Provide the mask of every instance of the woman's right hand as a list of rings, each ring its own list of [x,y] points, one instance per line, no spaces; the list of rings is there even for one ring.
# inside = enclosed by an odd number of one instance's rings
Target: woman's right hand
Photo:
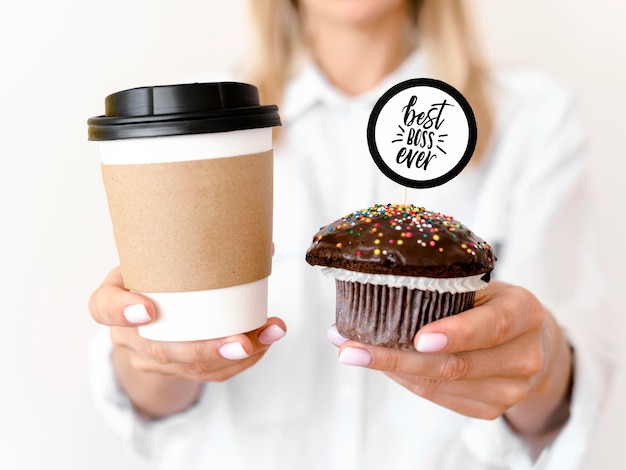
[[[119,267],[111,271],[102,284],[92,295],[89,301],[89,310],[95,321],[110,327],[110,333],[113,344],[113,364],[118,381],[137,409],[149,417],[155,418],[164,416],[183,410],[197,400],[203,382],[227,380],[257,363],[267,351],[270,345],[283,337],[286,331],[285,323],[280,318],[269,318],[264,326],[251,332],[218,339],[183,342],[154,341],[143,338],[138,334],[137,326],[147,324],[155,318],[155,307],[145,296],[126,290],[123,286],[121,271]]]

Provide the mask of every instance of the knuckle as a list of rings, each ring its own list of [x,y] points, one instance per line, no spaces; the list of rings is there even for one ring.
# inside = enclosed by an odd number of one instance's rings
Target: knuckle
[[[433,387],[425,385],[421,383],[419,384],[413,384],[411,387],[412,392],[424,399],[431,401],[435,401],[437,394],[437,390]]]
[[[510,326],[509,319],[506,315],[495,315],[494,318],[494,322],[493,329],[495,337],[496,344],[502,344],[508,341],[509,339]]]
[[[378,353],[372,355],[372,362],[369,367],[387,372],[388,373],[401,373],[402,363],[398,356],[399,356],[398,351],[394,350],[389,351],[383,350]]]
[[[155,341],[147,342],[146,348],[146,352],[149,357],[157,363],[163,365],[171,363],[171,359],[169,355],[165,349],[160,343]]]
[[[215,373],[215,367],[213,364],[209,364],[205,362],[191,362],[193,363],[188,363],[184,365],[184,370],[187,375],[194,376],[209,376]]]
[[[528,352],[524,357],[522,362],[518,365],[518,370],[521,376],[529,378],[534,376],[542,370],[544,359],[543,354],[540,350],[536,349],[536,350]]]
[[[385,359],[385,363],[384,370],[388,371],[389,372],[395,372],[399,370],[399,364],[398,357],[394,354],[389,354]]]
[[[529,389],[528,382],[519,381],[511,385],[505,390],[504,395],[504,400],[507,408],[508,408],[520,402],[527,396]]]
[[[145,361],[137,360],[133,360],[132,363],[133,368],[138,371],[146,373],[147,372],[152,372],[155,370],[154,369],[151,364],[149,364]]]
[[[442,365],[439,376],[444,380],[453,381],[459,380],[465,378],[471,368],[471,360],[469,355],[465,351],[446,355],[446,359]]]
[[[129,360],[132,367],[136,370],[140,372],[156,372],[157,368],[153,362],[142,357],[138,355],[132,355]]]
[[[429,377],[419,377],[415,379],[415,384],[421,388],[425,390],[432,391],[438,387],[441,386],[442,382],[441,380]]]
[[[185,375],[199,381],[206,382],[224,382],[255,364],[259,360],[260,354],[259,357],[252,357],[234,362],[229,361],[227,366],[219,365],[219,361],[214,361],[212,357],[210,361],[202,361],[192,362],[184,365],[184,371]]]
[[[196,363],[198,365],[202,365],[206,366],[207,363],[212,363],[216,360],[215,353],[211,351],[211,350],[204,341],[199,341],[194,343],[190,351],[190,362]]]

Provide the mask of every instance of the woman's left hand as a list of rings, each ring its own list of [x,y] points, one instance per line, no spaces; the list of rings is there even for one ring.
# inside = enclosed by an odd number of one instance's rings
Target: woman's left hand
[[[554,318],[531,293],[522,288],[492,280],[487,288],[477,293],[474,309],[433,322],[420,329],[414,340],[415,352],[373,346],[342,338],[332,328],[329,336],[335,345],[339,346],[339,360],[345,364],[365,367],[382,371],[395,381],[417,395],[467,416],[488,419],[493,419],[504,414],[513,430],[532,444],[537,440],[540,448],[545,439],[559,430],[568,417],[572,359],[570,348]]]

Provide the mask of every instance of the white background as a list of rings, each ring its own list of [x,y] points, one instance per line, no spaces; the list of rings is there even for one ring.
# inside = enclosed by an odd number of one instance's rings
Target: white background
[[[85,0],[21,0],[4,3],[0,17],[0,388],[0,469],[124,470],[149,468],[127,453],[119,439],[105,425],[92,406],[87,387],[86,347],[94,326],[85,306],[89,295],[116,260],[100,178],[96,145],[86,140],[86,118],[103,112],[103,96],[128,87],[169,83],[187,74],[206,69],[223,69],[243,49],[246,37],[243,1],[193,0],[110,0],[104,3]],[[517,1],[477,0],[487,48],[497,62],[535,67],[551,73],[574,90],[591,133],[589,173],[599,202],[597,211],[605,220],[602,229],[616,235],[611,247],[605,246],[606,265],[615,285],[623,290],[625,251],[622,234],[626,229],[625,217],[619,213],[625,203],[624,111],[626,107],[626,27],[626,2],[619,0]],[[625,433],[626,406],[613,399],[600,431],[590,468],[626,468],[626,449],[620,437]],[[626,392],[626,382],[619,377],[616,395]],[[621,320],[620,336],[626,332],[625,321]],[[620,308],[616,294],[613,306]]]

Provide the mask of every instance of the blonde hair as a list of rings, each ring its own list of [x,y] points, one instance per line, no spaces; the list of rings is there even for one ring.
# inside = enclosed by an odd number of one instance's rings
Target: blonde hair
[[[458,89],[469,101],[475,113],[479,135],[475,154],[478,158],[484,153],[493,131],[493,112],[488,96],[489,78],[488,69],[470,13],[463,0],[410,0],[411,42],[419,44],[425,55],[430,76],[447,82]],[[262,102],[281,105],[285,86],[295,71],[296,60],[303,47],[302,26],[296,0],[249,0],[249,6],[256,35],[255,45],[258,62],[254,63],[249,73],[251,82],[258,86]]]

